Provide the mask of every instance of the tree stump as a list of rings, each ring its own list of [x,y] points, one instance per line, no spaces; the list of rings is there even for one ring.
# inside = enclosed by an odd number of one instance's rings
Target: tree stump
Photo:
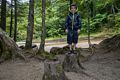
[[[80,72],[83,68],[84,70],[84,68],[79,61],[79,55],[77,53],[73,53],[69,52],[70,53],[66,53],[65,58],[63,63],[63,67],[65,71],[70,72]]]
[[[41,80],[68,80],[68,79],[65,74],[61,63],[59,63],[61,62],[57,60],[53,61],[55,60],[51,61],[53,60],[49,61],[45,61],[44,64],[44,72],[43,79]]]
[[[7,59],[9,57],[15,58],[16,55],[18,55],[25,59],[25,55],[24,57],[23,52],[14,41],[14,40],[7,36],[5,32],[4,31],[0,29],[0,57],[3,59]]]

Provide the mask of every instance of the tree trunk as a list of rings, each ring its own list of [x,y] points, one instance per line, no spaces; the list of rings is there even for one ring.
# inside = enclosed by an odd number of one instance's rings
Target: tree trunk
[[[10,37],[6,36],[5,32],[0,29],[0,55],[1,59],[7,59],[8,57],[12,57],[14,59],[16,55],[18,55],[22,57],[24,60],[25,58],[23,54],[23,52],[14,41],[14,39],[13,41]]]
[[[63,67],[65,71],[72,72],[80,72],[82,68],[83,69],[85,68],[83,67],[82,67],[81,63],[79,61],[79,56],[78,58],[79,55],[78,54],[68,53],[67,53],[63,63]]]
[[[73,2],[73,0],[70,0],[70,7]]]
[[[32,41],[33,35],[34,21],[34,0],[30,0],[29,3],[29,12],[28,21],[27,34],[26,42],[25,47],[27,49],[32,49]]]
[[[115,9],[114,4],[112,4],[112,8],[113,20],[113,27],[115,27]]]
[[[93,5],[93,15],[91,16],[95,17],[96,15],[96,0],[94,0],[92,1]]]
[[[88,43],[90,48],[91,43],[90,38],[90,13],[91,11],[88,7]]]
[[[15,8],[14,12],[15,16],[14,19],[15,17],[14,22],[15,22],[14,25],[14,41],[16,42],[17,30],[17,0],[14,0]]]
[[[45,44],[46,33],[45,20],[45,12],[46,0],[42,0],[42,28],[41,37],[41,41],[39,49],[39,52],[44,52],[44,48]]]
[[[10,28],[10,35],[8,36],[12,37],[12,30],[13,18],[13,0],[11,0],[11,15]]]
[[[5,32],[6,30],[6,0],[2,0],[1,7],[1,27]]]
[[[63,70],[62,64],[58,61],[45,61],[44,64],[44,72],[43,79],[41,80],[68,80],[68,79],[65,74]]]

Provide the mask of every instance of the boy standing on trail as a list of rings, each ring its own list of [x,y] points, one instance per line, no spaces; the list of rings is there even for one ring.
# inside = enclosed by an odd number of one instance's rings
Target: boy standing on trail
[[[69,13],[68,14],[66,20],[65,27],[65,31],[67,34],[67,42],[69,46],[70,50],[71,51],[76,50],[76,45],[78,42],[78,38],[81,28],[81,18],[79,13],[78,15],[77,8],[76,4],[71,4]],[[73,47],[72,49],[72,45],[73,43]]]

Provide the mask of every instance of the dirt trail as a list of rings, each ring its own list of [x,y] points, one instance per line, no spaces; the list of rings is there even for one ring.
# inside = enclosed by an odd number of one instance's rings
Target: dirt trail
[[[13,61],[15,62],[11,61],[8,61],[1,64],[0,65],[0,80],[42,80],[42,78],[44,70],[44,66],[43,62],[41,62],[35,59],[29,59],[29,62],[25,62],[21,60],[17,59],[19,60]]]
[[[66,73],[66,74],[70,80],[120,80],[120,54],[118,57],[118,55],[120,52],[120,50],[119,50],[115,52],[109,52],[109,54],[97,54],[92,57],[89,61],[82,63],[82,64],[86,70],[83,71],[85,72],[91,76],[87,76],[81,73],[67,72]],[[39,59],[30,58],[28,62],[26,62],[22,60],[16,59],[15,61],[11,61],[11,60],[5,62],[1,64],[0,65],[0,80],[42,80],[42,78],[44,71],[44,63],[38,60]],[[49,44],[47,45],[46,46],[46,51],[48,51],[52,48],[50,47],[61,47],[67,44],[63,43],[59,43],[59,45],[54,44],[54,45]],[[82,42],[78,44],[78,47],[88,47],[88,46],[87,42]],[[101,40],[92,42],[93,43],[99,43],[100,41]],[[100,50],[99,52],[101,52]]]
[[[109,59],[106,59],[106,57],[101,57],[97,56],[100,57],[96,59],[94,58],[89,61],[82,63],[82,64],[86,70],[84,70],[86,73],[90,75],[91,76],[87,76],[81,73],[67,72],[66,73],[66,74],[69,78],[71,80],[120,80],[120,59],[119,61],[120,56],[117,57],[119,58],[111,59],[113,58]],[[28,62],[24,62],[24,61],[18,59],[15,61],[7,61],[1,64],[0,65],[0,80],[42,80],[42,78],[44,71],[44,66],[43,62],[40,62],[39,60],[31,58]],[[112,51],[111,53],[113,53]]]
[[[53,47],[62,47],[67,45],[66,41],[61,41],[63,42],[59,41],[50,41],[46,43],[45,46],[45,51],[50,52],[50,49]],[[89,48],[87,47],[89,46],[87,40],[83,40],[79,41],[79,43],[77,45],[77,47],[85,48]],[[98,39],[96,40],[91,40],[91,43],[94,44],[99,44],[102,40],[103,39]],[[25,45],[25,42],[17,42],[17,43],[19,46],[24,45]],[[35,42],[33,44],[37,45],[39,48],[39,43]]]

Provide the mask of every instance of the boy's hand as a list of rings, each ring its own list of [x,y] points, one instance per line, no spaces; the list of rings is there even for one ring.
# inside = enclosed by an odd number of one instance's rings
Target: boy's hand
[[[80,33],[80,29],[78,29],[77,33],[78,31],[78,35]]]
[[[65,32],[68,33],[68,30],[66,28]]]

